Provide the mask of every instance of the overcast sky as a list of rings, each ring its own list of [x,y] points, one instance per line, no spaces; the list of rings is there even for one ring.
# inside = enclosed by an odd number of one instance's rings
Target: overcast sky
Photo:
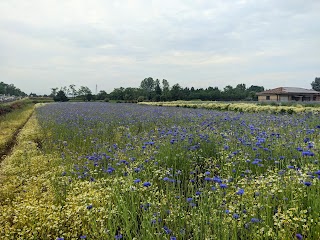
[[[320,77],[320,0],[314,0],[94,0],[0,0],[0,81],[13,84],[27,93],[48,94],[51,88],[66,86],[71,84],[87,86],[94,92],[97,83],[99,89],[109,92],[118,87],[138,87],[144,78],[149,77],[168,80],[171,85],[178,83],[183,87],[201,87],[216,86],[222,89],[227,85],[235,86],[239,83],[245,83],[248,87],[252,85],[261,85],[267,88],[286,86],[311,88],[310,84],[316,77]]]

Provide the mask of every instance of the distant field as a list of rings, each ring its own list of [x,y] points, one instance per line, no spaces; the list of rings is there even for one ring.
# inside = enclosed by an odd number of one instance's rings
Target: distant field
[[[222,111],[193,108],[177,108],[118,103],[69,103],[51,103],[37,108],[36,112],[19,135],[13,154],[4,160],[0,169],[0,235],[7,239],[199,239],[303,239],[320,239],[320,204],[318,200],[320,191],[320,171],[319,160],[320,124],[318,111],[301,111],[297,114],[281,114],[264,111],[255,112],[243,111]]]
[[[286,103],[274,102],[266,103],[268,102],[229,102],[195,101],[173,101],[171,102],[140,102],[139,104],[149,105],[154,106],[181,107],[190,108],[199,108],[215,110],[231,111],[248,112],[258,112],[281,113],[290,113],[288,114],[296,113],[309,112],[320,113],[320,104],[316,103],[308,102],[310,103],[303,102],[299,103],[287,102]]]

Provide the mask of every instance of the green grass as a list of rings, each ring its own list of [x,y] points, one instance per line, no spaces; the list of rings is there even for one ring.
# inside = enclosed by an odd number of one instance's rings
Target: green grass
[[[8,113],[1,116],[0,117],[0,151],[1,155],[5,153],[6,148],[10,145],[13,140],[14,136],[16,132],[27,120],[30,116],[34,110],[34,104],[27,102],[28,103],[23,102],[22,108],[15,109]]]

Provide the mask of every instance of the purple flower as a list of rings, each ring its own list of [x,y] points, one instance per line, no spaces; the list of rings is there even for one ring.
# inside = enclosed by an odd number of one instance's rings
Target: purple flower
[[[93,208],[93,204],[92,206],[91,204],[87,206],[87,209],[90,210]]]
[[[173,231],[171,230],[166,226],[163,227],[163,228],[166,234],[169,234]]]
[[[143,185],[145,187],[150,187],[151,185],[151,183],[149,182],[144,182]]]
[[[298,240],[302,240],[303,238],[303,236],[302,235],[298,233],[298,234],[295,235]]]
[[[243,195],[244,193],[244,189],[240,189],[235,193],[238,195]]]
[[[236,213],[234,213],[233,216],[234,219],[239,219],[239,215]]]
[[[257,223],[261,221],[260,220],[256,218],[251,218],[251,222],[253,223]]]
[[[86,235],[82,235],[81,237],[80,235],[80,239],[86,239]]]
[[[122,239],[123,236],[121,234],[115,235],[114,239],[115,238],[116,239]]]
[[[310,182],[304,182],[304,185],[308,187],[312,185],[312,183]]]
[[[187,198],[187,202],[192,202],[193,200],[193,198],[189,197],[191,198]]]
[[[141,179],[136,179],[135,178],[134,183],[138,183],[141,182]]]
[[[224,189],[227,188],[227,185],[222,183],[220,184],[220,188]]]

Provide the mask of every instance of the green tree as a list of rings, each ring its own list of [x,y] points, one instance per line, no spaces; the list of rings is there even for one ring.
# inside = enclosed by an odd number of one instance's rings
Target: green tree
[[[320,91],[320,77],[316,77],[314,81],[311,83],[312,89],[316,91]]]
[[[101,91],[97,94],[96,99],[99,100],[103,100],[107,99],[108,95],[106,91],[102,90],[99,90]]]
[[[155,82],[152,77],[148,77],[141,81],[140,87],[143,91],[144,90],[146,98],[149,100],[150,100],[152,96],[152,92],[154,91],[155,87]]]
[[[90,101],[94,98],[93,97],[91,90],[87,87],[85,86],[81,86],[79,90],[78,89],[78,94],[81,96],[84,101]]]
[[[77,94],[77,91],[74,84],[70,84],[72,85],[69,85],[69,91],[72,95],[74,99]]]
[[[160,81],[157,79],[155,82],[155,95],[154,100],[156,101],[160,101],[162,93],[162,90],[160,86]]]
[[[164,101],[169,100],[170,98],[170,87],[169,82],[165,79],[163,79],[162,82],[162,91],[161,100]]]
[[[110,98],[113,100],[124,100],[124,90],[126,90],[122,87],[118,88],[115,88],[110,94]]]
[[[58,88],[51,88],[51,92],[50,96],[53,97],[54,97],[58,94],[57,93]]]
[[[183,95],[182,91],[182,87],[178,84],[174,84],[176,85],[173,85],[170,91],[170,94],[172,98],[172,100],[182,100],[182,95]]]
[[[59,90],[55,96],[54,96],[53,100],[56,102],[64,102],[69,101],[69,100],[64,91],[63,90]]]

